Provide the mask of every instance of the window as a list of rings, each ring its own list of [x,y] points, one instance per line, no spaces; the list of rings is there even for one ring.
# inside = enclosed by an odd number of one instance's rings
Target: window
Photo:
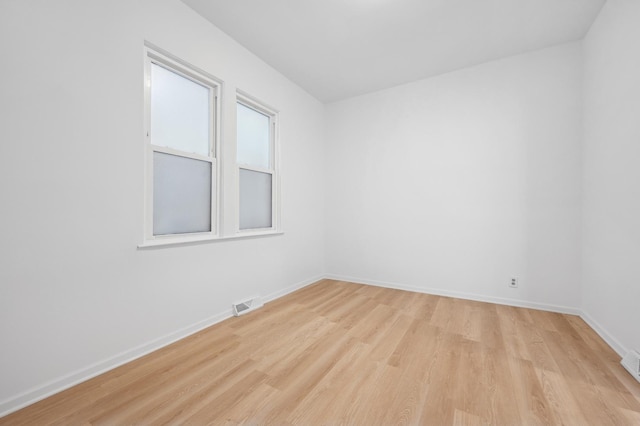
[[[147,48],[145,68],[146,83],[145,87],[147,164],[146,241],[178,236],[192,235],[215,236],[217,231],[217,178],[218,174],[216,129],[218,84],[208,76]]]
[[[222,88],[230,86],[236,91],[231,83],[224,83],[209,74],[147,43],[145,47],[145,216],[144,239],[140,247],[188,243],[198,241],[243,238],[281,233],[279,214],[279,172],[277,138],[277,111],[241,92],[227,102],[223,102]],[[227,126],[236,126],[236,134],[232,131],[222,131],[221,117],[225,117]]]
[[[275,142],[276,120],[276,113],[270,109],[243,95],[238,95],[237,110],[237,144],[238,182],[238,225],[239,231],[251,231],[273,229],[277,228],[277,203],[276,146]]]

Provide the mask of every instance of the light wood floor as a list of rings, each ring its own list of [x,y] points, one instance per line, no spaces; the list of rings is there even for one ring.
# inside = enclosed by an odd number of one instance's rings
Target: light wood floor
[[[170,346],[0,419],[0,424],[194,424],[346,424],[369,425],[409,424],[578,425],[640,425],[640,386],[619,364],[619,357],[579,317],[326,280],[293,293],[243,317],[229,319]]]

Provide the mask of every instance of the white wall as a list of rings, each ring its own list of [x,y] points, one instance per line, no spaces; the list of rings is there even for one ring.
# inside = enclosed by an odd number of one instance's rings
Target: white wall
[[[335,277],[444,294],[515,303],[572,310],[580,305],[581,109],[581,46],[577,42],[505,59],[327,105],[327,272]],[[521,279],[518,289],[507,288],[511,275]]]
[[[583,307],[595,326],[608,335],[609,341],[619,353],[632,349],[640,350],[640,281],[640,36],[640,2],[633,0],[608,0],[584,41],[585,70],[584,89],[585,99],[584,136]]]
[[[47,1],[8,0],[0,2],[0,50],[3,56],[0,83],[0,200],[0,413],[136,355],[227,315],[232,302],[255,293],[275,295],[318,278],[324,271],[323,222],[324,106],[279,74],[177,0]],[[143,234],[143,44],[146,40],[224,80],[227,112],[232,108],[236,86],[280,109],[283,174],[283,212],[284,236],[193,245],[150,250],[137,250]],[[224,117],[225,128],[234,128],[233,116]]]

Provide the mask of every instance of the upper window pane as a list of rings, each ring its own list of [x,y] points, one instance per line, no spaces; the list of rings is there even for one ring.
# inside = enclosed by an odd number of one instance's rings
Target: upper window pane
[[[268,116],[259,112],[240,103],[237,103],[237,163],[255,167],[270,168],[271,164],[270,157],[270,133],[269,124],[270,120]]]
[[[151,69],[151,139],[152,145],[167,147],[190,153],[194,153],[207,156],[210,154],[210,116],[211,118],[209,88],[205,87],[152,62]]]

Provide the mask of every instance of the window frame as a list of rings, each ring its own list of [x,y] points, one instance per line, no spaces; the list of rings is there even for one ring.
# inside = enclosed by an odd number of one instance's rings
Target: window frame
[[[242,91],[237,90],[235,106],[237,114],[238,103],[266,116],[269,118],[269,139],[270,167],[266,168],[253,166],[247,164],[239,163],[236,156],[235,178],[236,180],[236,235],[240,236],[261,235],[276,233],[281,232],[280,204],[281,200],[280,185],[280,173],[279,122],[278,118],[279,112],[274,108]],[[271,227],[240,229],[240,169],[271,174],[272,179],[271,192]],[[238,146],[238,141],[236,137],[235,151],[237,156]],[[236,127],[238,124],[236,115]]]
[[[145,45],[144,54],[144,127],[145,149],[145,202],[144,241],[143,245],[159,245],[212,239],[218,237],[220,228],[220,216],[219,212],[221,188],[220,133],[220,110],[222,82],[205,72],[158,49]],[[207,162],[211,163],[211,173],[210,217],[211,231],[157,235],[153,234],[154,201],[153,197],[154,189],[154,162],[153,157],[156,152]],[[151,137],[151,67],[153,63],[195,83],[209,88],[209,151],[207,156],[187,152],[172,148],[153,145]]]

